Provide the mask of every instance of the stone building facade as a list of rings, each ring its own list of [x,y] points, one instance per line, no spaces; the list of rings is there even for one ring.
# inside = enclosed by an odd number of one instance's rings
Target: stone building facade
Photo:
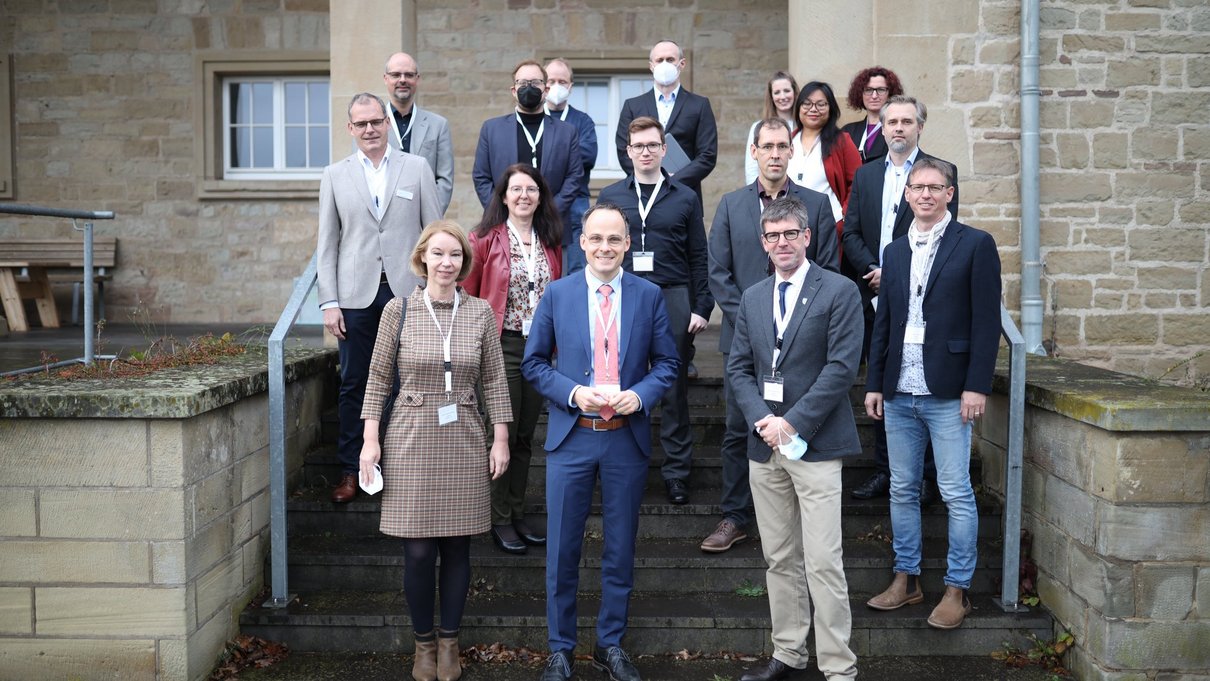
[[[137,311],[162,322],[265,322],[274,320],[314,246],[317,181],[241,184],[216,176],[214,78],[224,73],[280,68],[292,73],[331,73],[331,119],[342,123],[348,94],[364,88],[381,93],[380,61],[400,47],[417,55],[423,75],[419,102],[450,119],[458,167],[450,216],[469,226],[480,217],[469,176],[480,122],[509,110],[508,73],[521,58],[566,56],[581,75],[644,69],[647,47],[662,37],[676,38],[688,51],[687,87],[711,98],[720,124],[719,166],[704,184],[707,222],[720,196],[742,183],[743,134],[757,114],[767,74],[788,64],[801,81],[823,76],[842,90],[857,69],[876,62],[894,68],[931,109],[922,146],[959,164],[963,201],[960,218],[993,233],[1002,253],[1009,310],[1019,308],[1018,86],[1020,4],[1018,0],[819,0],[811,3],[719,0],[474,0],[329,3],[323,0],[92,0],[67,3],[9,0],[0,17],[0,52],[10,77],[0,87],[12,113],[11,130],[0,143],[0,195],[24,203],[116,210],[119,219],[99,229],[119,238],[119,263],[109,293],[109,318],[120,323]],[[1206,386],[1210,371],[1210,123],[1210,8],[1201,0],[1044,0],[1041,10],[1042,227],[1044,340],[1053,353],[1133,373]],[[51,220],[3,219],[0,235],[66,234],[69,227]],[[351,147],[342,127],[332,131],[332,156],[339,158]]]

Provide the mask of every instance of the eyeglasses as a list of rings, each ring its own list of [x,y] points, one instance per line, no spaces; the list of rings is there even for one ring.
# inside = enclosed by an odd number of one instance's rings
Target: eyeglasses
[[[889,93],[889,88],[885,87],[876,87],[872,88],[868,87],[863,90],[863,94],[869,96],[877,95],[878,96],[885,96]]]
[[[540,191],[537,186],[509,186],[507,190],[508,194],[518,195],[522,194],[531,195],[538,195]]]
[[[764,154],[768,154],[776,150],[783,153],[788,151],[792,148],[790,144],[780,143],[776,144],[769,143],[757,146],[758,151]]]
[[[826,100],[816,101],[807,100],[803,102],[800,108],[807,110],[825,111],[829,109],[829,104]]]
[[[606,242],[611,247],[621,247],[625,241],[624,237],[614,235],[607,238],[597,235],[587,236],[586,239],[593,247],[599,247]]]
[[[540,79],[531,79],[527,80],[517,80],[513,83],[518,90],[528,85],[538,88],[542,88],[545,84],[545,81]]]
[[[931,195],[936,196],[943,194],[948,187],[948,185],[936,184],[907,184],[907,190],[914,194],[919,194],[927,189]]]
[[[391,80],[398,80],[403,79],[410,80],[414,80],[419,76],[419,72],[408,71],[403,72],[387,72],[385,75]]]
[[[350,124],[356,129],[363,132],[367,127],[378,128],[384,124],[386,120],[385,118],[377,118],[361,121],[351,121]]]
[[[631,144],[626,147],[634,153],[640,153],[645,150],[646,151],[653,154],[660,150],[664,145],[664,143],[660,143],[650,142],[652,143],[638,144]]]
[[[784,236],[787,241],[796,241],[802,234],[804,230],[798,229],[792,229],[779,232],[766,232],[761,235],[766,243],[773,244],[778,243],[779,239]]]

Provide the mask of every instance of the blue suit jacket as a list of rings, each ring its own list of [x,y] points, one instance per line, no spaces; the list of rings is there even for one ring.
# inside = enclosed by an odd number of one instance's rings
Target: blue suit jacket
[[[587,282],[583,272],[551,282],[539,302],[521,366],[522,374],[550,403],[545,450],[556,451],[575,425],[582,412],[567,401],[576,385],[586,385],[590,382],[593,350],[590,337]],[[634,391],[641,398],[642,410],[628,416],[628,424],[637,446],[644,455],[651,455],[650,411],[674,382],[679,366],[679,357],[670,328],[662,293],[657,286],[633,274],[624,273],[622,277],[619,347],[621,389]],[[553,363],[558,349],[557,366]]]
[[[545,119],[539,170],[549,187],[560,215],[566,215],[586,180],[579,150],[579,136],[575,126],[555,119],[547,115]],[[522,161],[517,156],[517,124],[515,114],[511,114],[486,120],[481,129],[472,172],[473,183],[481,204],[486,207],[497,182],[508,166]]]
[[[926,325],[924,348],[924,371],[929,392],[938,398],[956,399],[966,390],[990,395],[1000,335],[1001,269],[996,245],[990,234],[952,220],[939,244],[923,295],[923,314]],[[867,391],[881,392],[887,399],[895,394],[900,375],[911,285],[910,280],[911,250],[906,237],[900,237],[887,246],[883,259],[883,271],[868,360]]]

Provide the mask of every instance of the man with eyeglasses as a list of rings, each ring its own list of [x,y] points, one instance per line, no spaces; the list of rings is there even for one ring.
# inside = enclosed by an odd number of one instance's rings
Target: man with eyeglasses
[[[894,574],[889,588],[866,603],[871,609],[890,610],[925,600],[919,583],[922,547],[919,496],[926,442],[933,446],[939,489],[948,511],[948,547],[945,592],[926,622],[932,627],[947,630],[959,627],[971,608],[967,595],[977,559],[978,511],[970,479],[971,434],[973,422],[982,416],[990,393],[1000,338],[1001,266],[995,242],[989,234],[958,222],[946,207],[955,192],[952,165],[935,159],[918,159],[909,174],[905,193],[915,215],[906,235],[892,242],[882,255],[883,284],[880,288],[869,356],[865,403],[867,415],[886,422],[890,467],[890,510],[894,539]]]
[[[563,258],[564,262],[563,272],[565,276],[582,268],[585,264],[583,252],[579,247],[579,235],[582,230],[582,217],[590,203],[589,183],[590,173],[596,163],[598,146],[595,121],[586,113],[571,106],[568,101],[574,86],[574,74],[570,65],[563,59],[553,59],[546,64],[547,79],[546,112],[551,116],[575,126],[579,136],[579,150],[583,168],[583,181],[579,192],[568,214],[564,216]]]
[[[348,131],[355,140],[358,152],[324,168],[320,187],[317,262],[318,295],[326,329],[338,339],[340,371],[338,456],[342,475],[331,495],[332,502],[345,503],[356,497],[363,427],[361,413],[371,357],[383,308],[395,296],[407,296],[419,281],[410,268],[409,257],[423,227],[442,216],[433,170],[422,157],[397,151],[389,140],[390,128],[386,104],[378,96],[362,92],[353,97],[348,108]]]
[[[661,471],[669,503],[688,504],[688,480],[692,464],[693,440],[689,419],[687,366],[691,356],[690,346],[693,336],[706,327],[715,302],[709,291],[707,244],[700,200],[694,191],[675,180],[661,167],[666,151],[664,129],[655,118],[640,116],[628,125],[628,152],[634,174],[601,190],[598,200],[619,206],[638,232],[625,256],[624,268],[656,284],[661,288],[681,364],[674,387],[662,398],[660,432],[664,455]]]
[[[773,651],[771,659],[743,674],[741,681],[770,681],[787,678],[807,665],[809,657],[806,638],[813,625],[818,668],[829,681],[856,679],[856,656],[850,647],[851,615],[843,561],[841,519],[841,480],[844,458],[861,455],[861,446],[849,397],[860,363],[862,315],[859,292],[853,282],[808,260],[805,253],[817,231],[809,227],[806,206],[791,196],[772,201],[761,213],[759,239],[774,268],[774,273],[746,290],[740,300],[726,371],[746,429],[746,454],[764,558],[771,618]]]
[[[472,173],[475,190],[484,209],[492,197],[496,182],[507,180],[503,175],[508,166],[517,163],[528,163],[538,170],[549,186],[557,211],[566,219],[586,180],[579,148],[578,132],[575,126],[548,115],[544,110],[543,103],[547,90],[547,74],[541,63],[525,59],[514,68],[511,92],[515,102],[515,112],[485,121],[480,132]]]
[[[435,175],[441,214],[444,215],[451,201],[454,172],[454,160],[451,137],[448,122],[445,118],[427,110],[422,109],[414,102],[421,78],[417,63],[410,55],[401,52],[391,55],[385,65],[383,79],[387,87],[390,106],[391,141],[398,150],[422,156],[429,164]]]
[[[829,199],[822,193],[794,184],[787,175],[787,165],[793,154],[790,126],[781,118],[769,118],[757,124],[750,142],[750,153],[757,163],[760,175],[753,183],[726,194],[717,208],[709,237],[709,268],[710,290],[724,313],[719,345],[726,366],[743,291],[773,273],[773,264],[760,238],[762,211],[776,199],[792,196],[804,205],[813,237],[806,243],[805,257],[826,270],[839,271],[839,252],[834,219]],[[720,503],[723,517],[715,529],[701,544],[701,551],[720,554],[748,538],[747,531],[753,519],[752,497],[749,481],[746,441],[748,430],[734,396],[729,376],[724,374],[727,424],[721,447],[723,485]]]
[[[910,202],[905,196],[904,187],[908,175],[916,163],[923,159],[937,159],[919,149],[919,141],[927,115],[925,105],[913,97],[901,95],[891,98],[881,110],[882,132],[888,144],[888,153],[883,161],[865,164],[857,170],[851,191],[843,229],[842,243],[846,266],[843,271],[856,279],[862,293],[865,322],[863,357],[868,357],[877,296],[880,291],[883,253],[890,243],[906,234],[913,217]],[[856,499],[870,499],[887,495],[890,487],[890,471],[887,456],[886,432],[880,421],[875,428],[875,472],[849,494]],[[930,450],[925,456],[925,475],[920,497],[922,504],[928,505],[936,499],[936,472]],[[957,216],[959,201],[957,180],[947,207],[953,217]],[[955,178],[958,172],[952,163],[940,161],[949,165]]]

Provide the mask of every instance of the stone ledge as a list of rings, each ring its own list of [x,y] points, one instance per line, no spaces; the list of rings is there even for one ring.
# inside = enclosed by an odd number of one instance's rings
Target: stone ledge
[[[1193,389],[1167,385],[1154,380],[1127,375],[1062,359],[1033,356],[1027,356],[1026,403],[1106,430],[1143,432],[1154,431],[1210,431],[1210,396]],[[1002,352],[997,367],[993,388],[998,394],[1009,394],[1008,352]]]
[[[226,405],[245,397],[268,391],[267,348],[254,345],[244,355],[224,359],[214,364],[167,369],[148,376],[126,379],[97,379],[57,380],[40,377],[0,383],[0,418],[188,418]],[[288,348],[284,351],[286,383],[333,369],[337,363],[337,353],[334,349]]]

